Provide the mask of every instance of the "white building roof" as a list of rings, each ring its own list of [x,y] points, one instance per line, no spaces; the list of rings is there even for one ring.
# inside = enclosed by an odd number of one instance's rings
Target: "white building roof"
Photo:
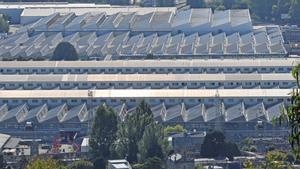
[[[21,83],[28,82],[47,82],[51,83],[58,82],[177,82],[186,82],[190,81],[205,82],[213,81],[222,82],[227,82],[236,81],[240,82],[249,81],[295,81],[294,77],[289,73],[278,73],[274,74],[270,73],[268,74],[74,74],[68,74],[62,75],[56,74],[20,75],[0,75],[0,83],[11,82]]]
[[[264,97],[268,98],[285,97],[290,97],[289,93],[291,92],[291,89],[105,89],[103,90],[0,90],[0,98],[3,99],[53,99],[57,98],[62,99],[83,98],[90,98],[87,91],[92,91],[93,95],[93,98],[213,98],[217,97],[226,98],[243,98],[247,97],[251,98]]]
[[[50,67],[57,68],[93,68],[93,67],[97,68],[101,67],[106,68],[133,67],[131,68],[138,67],[144,68],[159,67],[163,68],[170,67],[178,68],[191,67],[196,67],[203,68],[212,67],[216,68],[221,67],[291,67],[295,66],[300,63],[300,58],[292,58],[278,59],[280,58],[266,59],[262,58],[258,59],[249,59],[245,58],[246,59],[224,59],[190,60],[130,60],[124,60],[102,61],[83,61],[77,62],[79,61],[36,61],[32,62],[24,61],[10,61],[0,62],[0,67],[3,68],[52,68]]]
[[[66,13],[73,12],[77,15],[81,15],[87,12],[90,12],[96,14],[101,12],[105,12],[108,15],[117,14],[115,13],[122,12],[134,12],[138,14],[146,14],[155,11],[169,11],[174,12],[176,11],[176,7],[144,7],[146,8],[131,6],[124,7],[118,6],[67,6],[63,7],[55,6],[50,6],[48,7],[26,7],[23,11],[21,15],[21,17],[32,16],[47,16],[49,15],[57,12],[62,13]]]

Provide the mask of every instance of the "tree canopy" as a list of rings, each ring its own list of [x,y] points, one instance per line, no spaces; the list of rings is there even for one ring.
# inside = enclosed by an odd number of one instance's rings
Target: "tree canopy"
[[[128,161],[132,163],[136,163],[138,160],[137,153],[138,155],[138,143],[141,139],[143,136],[146,126],[152,123],[154,123],[152,112],[149,105],[144,101],[142,101],[137,107],[134,112],[133,112],[127,116],[124,122],[119,124],[118,129],[117,137],[118,137],[117,141],[115,143],[115,151],[118,155],[118,156],[122,158],[127,157]]]
[[[109,107],[105,105],[101,105],[97,110],[94,119],[90,140],[91,153],[94,158],[100,158],[107,159],[111,158],[111,156],[110,149],[112,144],[115,140],[116,138],[117,126],[117,116],[115,112]]]
[[[146,127],[143,136],[139,142],[138,144],[138,148],[140,155],[140,161],[144,162],[148,160],[147,159],[156,157],[160,159],[165,159],[167,152],[166,152],[168,145],[168,143],[166,139],[164,134],[164,130],[162,126],[158,124],[157,124],[152,123],[147,126]]]
[[[300,64],[296,66],[295,66],[292,71],[292,76],[296,79],[297,83],[297,87],[291,92],[291,104],[288,106],[287,111],[282,110],[281,115],[277,120],[282,125],[286,123],[287,121],[288,126],[290,129],[288,141],[289,141],[295,154],[297,158],[300,158],[300,137],[299,139],[300,131],[300,120],[299,122],[300,116],[299,112],[300,110]]]
[[[141,101],[135,109],[134,111],[126,115],[124,119],[117,119],[117,116],[113,110],[105,105],[100,106],[95,116],[90,140],[91,152],[93,160],[94,168],[104,168],[106,160],[110,158],[114,158],[127,159],[131,164],[135,164],[139,163],[136,168],[148,169],[153,163],[153,166],[161,166],[157,168],[162,168],[164,165],[164,160],[166,156],[168,148],[168,143],[165,138],[165,134],[163,126],[155,122],[153,116],[150,106],[145,101]]]
[[[68,42],[62,42],[58,44],[55,49],[53,53],[53,55],[51,59],[52,60],[58,61],[61,60],[68,60],[66,61],[78,60],[79,58],[76,50],[72,44]]]
[[[227,157],[231,160],[232,160],[234,156],[236,156],[240,155],[240,152],[236,144],[230,142],[226,142],[225,139],[225,137],[223,133],[219,131],[213,131],[206,134],[208,135],[205,136],[203,144],[201,146],[201,156],[207,158]]]

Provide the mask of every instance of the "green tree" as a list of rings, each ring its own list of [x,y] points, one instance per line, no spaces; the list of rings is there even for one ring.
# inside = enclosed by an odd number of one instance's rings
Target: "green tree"
[[[72,163],[72,164],[68,166],[68,169],[93,169],[93,163],[89,162],[91,161],[82,160],[78,160],[80,161],[76,161]]]
[[[220,156],[224,151],[225,137],[223,133],[219,131],[213,131],[208,133],[207,133],[204,139],[204,141],[202,145],[201,146],[201,156],[205,157],[206,158],[214,158]]]
[[[114,149],[119,158],[124,158],[126,157],[128,161],[132,163],[136,163],[138,160],[137,156],[138,152],[138,142],[142,139],[146,126],[152,123],[154,123],[154,121],[151,109],[149,105],[144,101],[142,101],[137,107],[134,112],[128,115],[123,123],[119,124],[118,127],[117,138],[118,138],[114,144]]]
[[[101,105],[97,110],[94,119],[90,140],[91,154],[93,158],[98,158],[107,159],[111,158],[111,154],[110,149],[113,142],[114,142],[116,138],[117,126],[117,116],[115,112],[109,107],[105,105]]]
[[[162,126],[158,124],[152,123],[147,126],[146,127],[143,136],[138,145],[138,149],[140,154],[140,158],[141,162],[145,162],[148,158],[152,158],[156,157],[163,160],[166,156],[167,155],[167,151],[168,143],[165,137],[163,126]]]
[[[0,33],[7,33],[9,30],[9,23],[8,22],[3,15],[0,15]]]
[[[265,0],[252,0],[250,6],[254,14],[260,18],[258,19],[265,20],[270,20],[270,19],[272,15],[272,6],[274,5],[275,1]]]
[[[63,60],[71,61],[74,60],[78,60],[79,58],[76,50],[72,44],[68,42],[62,42],[58,44],[55,49],[52,57],[51,60],[56,60],[54,61]]]
[[[246,169],[254,169],[255,168],[253,164],[250,160],[246,160],[243,165],[243,168]]]
[[[30,162],[26,167],[26,169],[66,169],[68,168],[63,165],[59,163],[60,162],[51,158],[47,159],[43,159],[37,158],[39,159],[35,159],[35,160]]]
[[[236,156],[240,155],[240,152],[236,144],[230,142],[226,142],[225,139],[225,137],[223,133],[219,131],[213,131],[206,134],[208,135],[205,136],[203,144],[201,146],[201,152],[200,152],[202,157],[208,158],[227,157],[231,160],[233,160],[233,157]]]
[[[235,143],[230,142],[226,142],[224,146],[224,152],[225,156],[229,158],[229,160],[231,160],[232,161],[234,156],[238,156],[242,154],[241,153],[238,147]]]
[[[281,169],[285,168],[286,164],[285,166],[285,161],[287,160],[287,156],[286,153],[285,153],[278,151],[271,151],[267,153],[265,162],[263,162],[262,166],[263,168],[272,169]]]
[[[299,82],[300,76],[300,64],[293,68],[292,72],[292,76],[296,79],[297,83],[297,87],[291,92],[291,103],[288,107],[286,111],[282,110],[281,115],[277,120],[278,121],[280,125],[285,125],[283,124],[287,123],[289,128],[290,128],[289,136],[288,140],[291,145],[295,155],[296,155],[296,158],[300,158],[300,136],[299,138],[300,132],[300,120],[299,122],[300,116],[300,89],[300,80]]]
[[[289,12],[291,16],[291,21],[294,23],[299,25],[300,23],[300,0],[292,0],[292,1]]]

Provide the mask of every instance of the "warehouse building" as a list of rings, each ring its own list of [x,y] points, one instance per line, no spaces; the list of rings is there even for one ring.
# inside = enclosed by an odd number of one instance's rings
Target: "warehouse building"
[[[85,136],[93,113],[99,105],[104,104],[111,106],[116,112],[120,120],[124,120],[128,115],[133,112],[137,104],[142,100],[147,101],[151,106],[155,120],[167,125],[182,124],[188,129],[206,130],[213,127],[220,126],[226,130],[231,131],[236,127],[237,133],[252,134],[256,131],[254,127],[259,120],[266,124],[266,131],[270,132],[277,128],[270,124],[274,118],[279,116],[281,111],[286,109],[290,101],[289,93],[296,83],[290,73],[293,66],[300,62],[296,58],[274,59],[223,59],[217,60],[162,60],[158,61],[150,60],[104,61],[38,61],[34,62],[20,61],[1,62],[0,87],[0,131],[7,133],[24,137],[28,136],[24,130],[27,121],[34,123],[40,136],[47,138],[56,134],[60,131],[78,132]]]
[[[20,29],[19,32],[0,41],[1,46],[0,55],[0,59],[5,60],[12,60],[20,58],[37,59],[47,59],[51,58],[56,47],[61,42],[69,42],[75,47],[81,60],[95,60],[142,59],[151,57],[158,58],[180,58],[184,59],[189,58],[238,58],[261,57],[285,57],[287,53],[283,45],[284,41],[279,26],[273,26],[253,27],[248,10],[236,10],[216,11],[213,13],[211,9],[191,9],[174,12],[159,10],[141,14],[134,12],[121,12],[110,14],[105,12],[91,13],[83,13],[79,15],[73,12],[64,14],[57,12],[41,19]],[[137,8],[139,11],[143,8]]]
[[[0,13],[7,15],[10,19],[10,23],[15,24],[19,24],[23,22],[21,18],[23,12],[25,11],[39,9],[45,9],[43,10],[52,9],[52,10],[64,8],[65,9],[84,8],[91,8],[91,9],[99,7],[110,7],[110,5],[98,5],[90,3],[82,4],[70,4],[66,2],[54,2],[56,3],[48,2],[21,2],[23,3],[17,2],[0,2]],[[35,18],[40,19],[43,15],[36,13]],[[35,20],[34,20],[32,21],[37,21]]]
[[[235,138],[240,139],[257,134],[257,125],[263,128],[264,134],[272,136],[276,132],[278,136],[288,134],[287,129],[272,125],[272,120],[285,111],[290,103],[290,93],[296,85],[296,81],[290,74],[293,67],[300,62],[299,58],[287,57],[287,53],[283,45],[284,41],[279,27],[275,25],[271,26],[252,26],[249,10],[238,10],[214,11],[207,9],[172,10],[167,8],[148,9],[131,7],[126,9],[110,9],[106,11],[88,12],[81,9],[75,9],[81,12],[71,11],[67,12],[39,9],[45,12],[45,16],[30,24],[24,26],[16,33],[0,41],[0,59],[5,60],[14,60],[18,58],[36,59],[41,57],[47,61],[0,61],[0,131],[6,133],[27,138],[31,136],[24,128],[27,122],[34,123],[36,135],[47,140],[61,131],[86,135],[93,119],[93,114],[99,105],[106,104],[114,109],[120,120],[124,120],[132,113],[139,102],[143,100],[150,104],[155,121],[168,125],[182,124],[185,128],[206,131],[212,128],[221,128]],[[82,61],[49,61],[56,47],[61,42],[69,42],[74,46]],[[24,16],[31,15],[24,10]]]
[[[32,23],[42,18],[57,12],[60,13],[68,13],[73,12],[77,15],[80,15],[89,11],[93,13],[104,12],[110,14],[114,14],[118,12],[135,12],[141,14],[156,11],[176,11],[176,7],[151,7],[143,8],[132,6],[116,6],[108,4],[81,3],[54,2],[21,2],[23,3],[17,2],[0,2],[0,13],[7,15],[10,19],[10,24],[20,24],[24,25]]]

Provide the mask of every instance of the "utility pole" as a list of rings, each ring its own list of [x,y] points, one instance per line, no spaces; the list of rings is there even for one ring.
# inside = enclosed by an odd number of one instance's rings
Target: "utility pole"
[[[223,115],[223,111],[222,100],[220,97],[219,92],[220,91],[216,90],[215,98],[217,99],[217,105],[216,103],[217,108],[216,113],[217,116],[215,117],[217,117],[215,127],[216,130],[223,131],[223,128],[221,122],[222,124],[220,117],[221,116]]]
[[[89,98],[87,102],[88,112],[88,126],[87,133],[90,134],[91,132],[92,122],[93,118],[92,103],[94,94],[92,90],[88,90],[88,98]]]
[[[38,154],[38,144],[36,142],[35,126],[36,125],[31,122],[26,122],[25,126],[25,130],[28,131],[32,131],[32,138],[30,150],[31,150],[31,156],[39,155]]]

